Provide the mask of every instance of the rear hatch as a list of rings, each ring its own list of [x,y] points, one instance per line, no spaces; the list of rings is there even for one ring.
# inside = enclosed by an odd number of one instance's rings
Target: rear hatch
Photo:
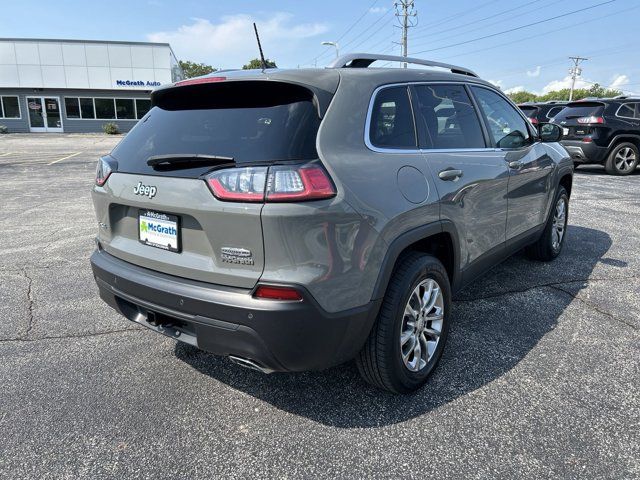
[[[537,116],[539,109],[538,107],[531,105],[519,105],[519,107],[524,114],[530,119],[531,123],[535,125],[536,124],[538,123]]]
[[[229,168],[255,170],[270,165],[318,158],[315,142],[320,120],[319,96],[310,88],[291,83],[261,80],[194,82],[163,89],[152,95],[153,107],[104,161],[113,169],[105,184],[94,188],[93,197],[100,226],[98,240],[107,252],[130,263],[176,276],[228,286],[252,288],[262,273],[264,262],[262,230],[260,216],[263,203],[259,201],[244,201],[240,198],[221,200],[214,195],[214,190],[206,176]],[[224,176],[224,181],[254,181],[253,172],[249,178]]]
[[[570,103],[555,116],[554,122],[560,125],[563,129],[564,138],[568,140],[578,140],[594,134],[599,125],[604,123],[603,115],[605,104],[601,102],[593,101],[579,101]]]

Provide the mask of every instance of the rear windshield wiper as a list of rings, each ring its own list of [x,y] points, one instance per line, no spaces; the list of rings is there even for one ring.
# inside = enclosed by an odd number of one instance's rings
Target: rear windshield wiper
[[[214,166],[224,164],[235,164],[233,157],[199,154],[167,154],[165,155],[156,155],[149,157],[146,163],[155,169],[161,170],[166,169],[172,169],[191,168],[205,166]]]

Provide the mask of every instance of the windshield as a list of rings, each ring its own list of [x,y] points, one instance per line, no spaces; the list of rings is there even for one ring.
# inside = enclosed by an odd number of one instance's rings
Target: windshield
[[[110,154],[118,163],[118,172],[158,174],[147,162],[150,157],[175,154],[219,156],[233,158],[236,164],[293,160],[308,160],[317,158],[315,142],[320,120],[310,92],[300,97],[300,87],[295,87],[294,94],[287,97],[281,93],[274,98],[267,89],[241,88],[232,91],[239,98],[237,103],[227,95],[224,101],[215,102],[215,88],[208,91],[208,98],[197,104],[208,108],[179,108],[183,105],[196,106],[191,95],[186,103],[180,99],[171,103],[171,110],[155,106],[136,126]],[[197,176],[210,168],[193,161],[193,168],[183,169],[166,173],[175,176]]]

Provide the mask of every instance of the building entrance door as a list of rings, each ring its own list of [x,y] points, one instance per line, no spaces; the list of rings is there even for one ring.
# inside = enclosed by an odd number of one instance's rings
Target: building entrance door
[[[57,97],[27,97],[27,103],[29,116],[30,128],[30,132],[63,132],[63,126],[60,105],[60,99]]]

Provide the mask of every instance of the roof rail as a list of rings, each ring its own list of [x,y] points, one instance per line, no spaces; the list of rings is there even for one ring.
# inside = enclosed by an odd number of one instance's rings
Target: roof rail
[[[447,69],[453,73],[479,77],[476,73],[468,69],[450,64],[410,57],[406,57],[390,55],[359,53],[350,53],[337,58],[326,68],[366,68],[376,61],[381,61],[404,62],[408,63]]]

